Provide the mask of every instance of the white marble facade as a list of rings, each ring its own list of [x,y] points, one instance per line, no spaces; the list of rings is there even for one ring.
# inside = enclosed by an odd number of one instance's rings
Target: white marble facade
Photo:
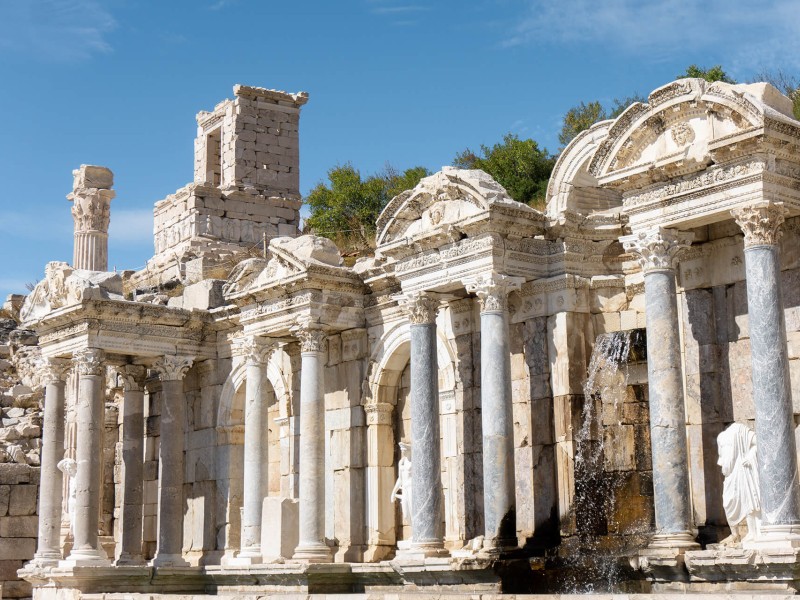
[[[28,577],[39,587],[80,565],[144,565],[228,570],[310,562],[374,563],[394,557],[414,561],[472,553],[493,558],[574,535],[575,460],[588,359],[599,333],[647,329],[650,432],[643,433],[655,494],[644,512],[654,511],[649,549],[641,564],[655,573],[673,557],[699,550],[698,529],[726,528],[715,436],[734,420],[754,426],[759,442],[758,475],[774,491],[761,497],[763,548],[794,548],[800,518],[793,416],[800,383],[800,254],[797,250],[800,203],[800,124],[791,117],[791,102],[766,83],[738,86],[685,78],[653,91],[648,100],[580,134],[561,154],[550,181],[546,213],[516,202],[486,173],[446,167],[392,200],[379,218],[376,253],[347,268],[331,240],[298,233],[298,122],[307,95],[236,86],[236,98],[199,115],[195,183],[156,204],[156,255],[145,271],[105,279],[56,264],[22,311],[52,366],[44,431],[77,456],[74,539],[82,545],[64,554],[58,523],[66,506],[63,485],[42,486],[39,547]],[[106,554],[95,526],[102,514],[100,486],[84,485],[105,468],[95,452],[107,373],[122,396],[114,468],[112,556]],[[42,477],[60,478],[56,448],[42,456]],[[263,256],[236,254],[267,237],[269,246]],[[391,497],[403,472],[403,496],[414,499],[405,509]],[[634,455],[634,427],[614,447]],[[401,469],[401,446],[410,450],[410,468]]]

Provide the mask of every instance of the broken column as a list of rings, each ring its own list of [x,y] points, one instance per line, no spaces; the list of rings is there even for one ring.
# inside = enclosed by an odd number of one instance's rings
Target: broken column
[[[108,229],[110,221],[110,203],[116,193],[110,189],[113,185],[113,173],[107,167],[88,165],[82,165],[79,169],[73,171],[74,180],[72,193],[66,198],[73,202],[72,212],[74,220],[74,245],[73,268],[95,271],[108,271]]]

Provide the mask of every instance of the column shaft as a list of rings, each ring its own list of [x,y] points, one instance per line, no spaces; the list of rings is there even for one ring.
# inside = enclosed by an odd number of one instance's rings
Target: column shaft
[[[123,405],[123,445],[122,456],[124,477],[123,478],[123,499],[121,515],[122,523],[119,555],[117,565],[143,564],[142,549],[143,473],[143,451],[144,421],[143,417],[144,397],[143,387],[145,372],[145,368],[129,365],[122,371],[125,382]]]
[[[261,562],[261,534],[263,501],[268,492],[268,434],[267,411],[264,395],[265,368],[260,362],[249,361],[247,367],[243,474],[244,478],[243,506],[240,557],[247,557],[253,562]]]

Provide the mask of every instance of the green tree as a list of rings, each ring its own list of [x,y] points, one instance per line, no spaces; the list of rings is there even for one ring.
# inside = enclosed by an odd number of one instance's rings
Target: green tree
[[[600,121],[608,119],[615,119],[620,115],[632,104],[636,102],[647,102],[639,93],[621,99],[615,98],[608,109],[604,107],[597,101],[586,103],[582,102],[568,110],[563,119],[562,126],[559,136],[559,141],[563,150],[578,134]]]
[[[727,83],[734,84],[737,82],[729,76],[727,74],[719,64],[707,69],[700,67],[695,64],[693,64],[688,67],[684,73],[678,75],[677,78],[702,78],[709,82],[721,81]]]
[[[544,206],[547,185],[555,160],[544,148],[540,149],[536,141],[529,139],[520,139],[517,135],[509,133],[503,137],[502,143],[497,143],[490,147],[481,145],[479,154],[468,148],[457,154],[453,162],[454,166],[467,169],[481,169],[490,175],[505,188],[514,200],[539,208]]]
[[[403,191],[413,187],[429,172],[423,167],[415,167],[399,172],[388,165],[383,171],[365,178],[350,163],[334,167],[328,171],[328,183],[319,182],[307,196],[306,201],[311,213],[305,222],[306,229],[333,240],[343,253],[362,253],[375,247],[376,220],[391,198]]]

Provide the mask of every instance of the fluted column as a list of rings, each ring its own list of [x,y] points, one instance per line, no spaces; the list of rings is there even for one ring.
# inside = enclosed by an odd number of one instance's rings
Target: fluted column
[[[122,433],[123,441],[122,453],[123,471],[123,496],[121,514],[122,525],[120,531],[119,554],[116,565],[137,565],[144,564],[142,553],[143,471],[143,450],[144,428],[143,410],[144,406],[144,385],[146,377],[146,368],[138,365],[125,365],[118,370],[124,386]]]
[[[246,360],[246,386],[243,476],[244,480],[242,521],[241,526],[241,551],[235,560],[235,564],[256,564],[262,562],[261,538],[263,500],[268,494],[268,414],[264,392],[266,385],[266,364],[274,347],[255,337],[247,338],[235,351]]]
[[[648,384],[656,532],[650,546],[656,548],[690,548],[696,546],[690,492],[679,322],[675,276],[675,261],[678,253],[691,244],[692,235],[671,229],[655,228],[621,238],[626,250],[637,254],[644,274],[646,313]]]
[[[86,165],[82,165],[73,172],[74,179],[73,192],[66,197],[73,202],[72,211],[74,222],[74,245],[73,268],[96,271],[108,271],[108,230],[110,222],[110,203],[116,193],[110,189],[113,185],[113,173],[105,167]]]
[[[185,427],[186,419],[186,400],[183,388],[183,378],[193,364],[193,358],[182,356],[165,356],[157,361],[152,367],[159,375],[162,381],[159,451],[158,519],[157,548],[152,562],[153,566],[182,566],[188,564],[182,557],[183,535],[183,504]]]
[[[103,350],[89,348],[75,354],[73,359],[79,380],[77,411],[76,486],[75,519],[73,524],[74,544],[66,563],[70,565],[83,564],[108,564],[107,556],[99,544],[98,533],[102,468],[102,456],[104,421],[104,379],[105,371]]]
[[[410,552],[427,556],[447,555],[443,542],[440,436],[440,417],[438,391],[438,364],[436,348],[436,317],[440,301],[436,295],[423,292],[416,292],[405,296],[403,304],[410,321],[410,340],[411,344],[410,371],[411,433],[413,453],[412,468],[412,538]]]
[[[753,542],[752,546],[800,546],[800,494],[798,489],[795,432],[782,291],[778,242],[781,235],[786,212],[783,204],[764,202],[731,211],[744,234],[744,252],[747,283],[748,317],[751,352],[753,400],[755,411],[755,428],[758,447],[757,457],[761,496],[761,510],[763,522],[760,536]]]
[[[484,508],[485,532],[484,549],[498,551],[517,547],[513,425],[513,415],[507,298],[509,292],[519,288],[525,279],[490,273],[466,284],[467,291],[476,293],[480,303],[481,325],[481,401],[483,456]]]
[[[63,495],[63,476],[57,465],[64,455],[65,379],[70,365],[69,361],[47,357],[42,368],[42,379],[46,386],[45,392],[39,499],[38,545],[33,562],[39,566],[55,566],[62,557],[60,545],[60,531]]]
[[[325,542],[325,489],[324,420],[325,416],[324,393],[324,349],[326,337],[324,331],[303,324],[293,331],[300,341],[301,349],[300,429],[299,486],[299,544],[292,559],[310,562],[328,562],[332,560],[331,551]]]

